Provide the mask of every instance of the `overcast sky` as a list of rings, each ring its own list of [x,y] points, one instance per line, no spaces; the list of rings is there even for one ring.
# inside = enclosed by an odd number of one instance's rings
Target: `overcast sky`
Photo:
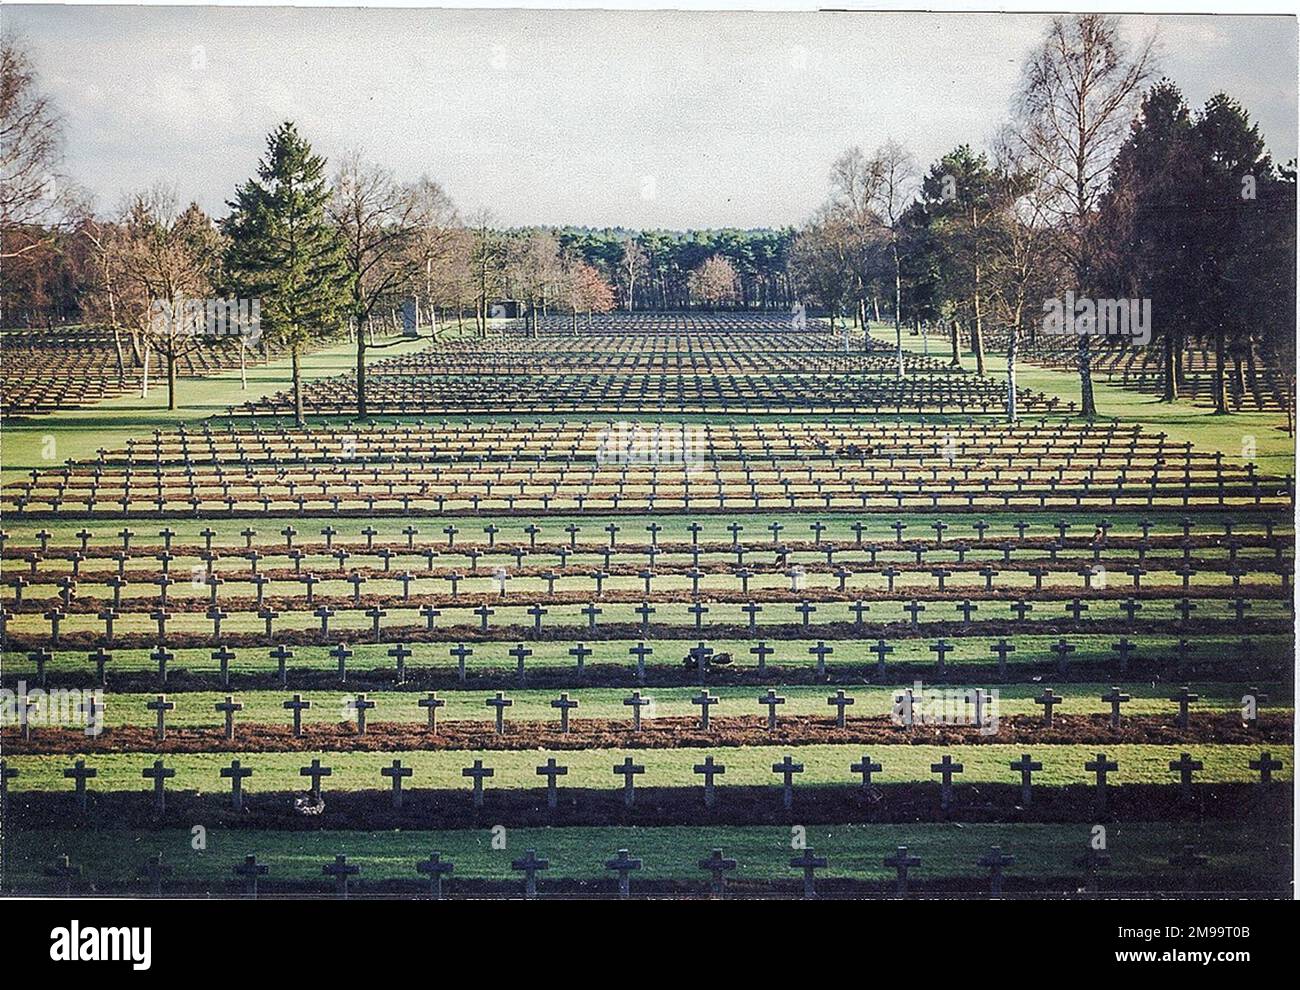
[[[4,26],[27,40],[46,88],[66,117],[68,171],[108,211],[129,191],[160,180],[219,216],[237,184],[252,173],[269,130],[286,117],[327,157],[354,147],[412,180],[424,172],[443,184],[463,212],[489,206],[501,223],[685,228],[798,224],[825,198],[828,164],[852,143],[869,149],[892,135],[927,163],[960,142],[982,145],[1006,118],[1023,59],[1046,27],[1045,16],[990,14],[740,14],[192,8],[4,7]],[[1207,17],[1124,18],[1125,34],[1135,40],[1158,28],[1161,67],[1195,107],[1220,88],[1245,103],[1280,162],[1296,156],[1296,23],[1291,18]]]

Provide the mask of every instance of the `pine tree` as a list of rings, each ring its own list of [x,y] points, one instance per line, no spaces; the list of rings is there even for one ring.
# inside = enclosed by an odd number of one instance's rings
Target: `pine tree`
[[[338,331],[347,301],[348,278],[339,234],[326,220],[326,207],[331,195],[324,173],[325,163],[298,134],[292,122],[285,122],[268,137],[267,152],[258,167],[257,175],[238,188],[224,229],[230,239],[225,262],[230,282],[240,295],[259,300],[263,332],[269,341],[288,347],[291,354],[295,423],[303,424],[303,408],[300,357],[305,346]]]

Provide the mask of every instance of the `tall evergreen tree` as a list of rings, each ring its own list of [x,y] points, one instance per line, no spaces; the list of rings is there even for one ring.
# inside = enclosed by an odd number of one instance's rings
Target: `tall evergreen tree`
[[[1159,339],[1163,353],[1163,401],[1177,400],[1182,380],[1181,359],[1188,327],[1195,324],[1200,306],[1195,261],[1199,224],[1193,202],[1201,182],[1193,144],[1192,119],[1178,87],[1169,80],[1162,80],[1148,92],[1115,161],[1108,188],[1101,205],[1101,226],[1111,233],[1101,266],[1108,289],[1114,296],[1151,298],[1153,343]]]
[[[267,152],[258,167],[257,175],[237,189],[224,229],[230,240],[225,264],[230,283],[242,296],[259,299],[263,332],[271,341],[287,346],[291,355],[295,421],[303,424],[303,409],[300,358],[305,345],[337,332],[347,305],[349,280],[341,238],[325,217],[331,191],[325,176],[325,163],[298,134],[292,122],[285,122],[268,137]]]
[[[968,145],[961,145],[935,162],[922,183],[922,197],[942,247],[942,269],[947,296],[952,303],[970,313],[970,338],[978,375],[985,373],[984,327],[986,314],[985,269],[990,229],[996,218],[998,183],[985,154],[975,154]]]
[[[1253,244],[1264,225],[1259,200],[1261,186],[1267,193],[1276,176],[1261,133],[1241,105],[1224,94],[1215,94],[1198,115],[1192,130],[1202,180],[1197,189],[1197,266],[1195,286],[1204,300],[1202,318],[1214,345],[1213,401],[1217,413],[1227,413],[1226,366],[1230,346],[1239,356],[1250,347],[1252,327],[1248,319],[1252,309],[1246,303],[1259,282],[1260,270]]]

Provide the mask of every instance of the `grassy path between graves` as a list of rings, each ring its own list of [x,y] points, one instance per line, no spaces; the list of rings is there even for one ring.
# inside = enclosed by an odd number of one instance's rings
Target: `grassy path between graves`
[[[224,717],[213,707],[231,693],[242,706],[237,725],[288,725],[292,719],[282,704],[296,692],[314,704],[302,714],[303,724],[324,726],[353,721],[347,706],[356,696],[336,687],[305,690],[292,686],[276,690],[188,691],[167,694],[175,707],[167,712],[168,729],[222,727]],[[1265,705],[1267,713],[1290,714],[1290,693],[1279,683],[1228,684],[1192,682],[1190,686],[1200,699],[1192,708],[1196,717],[1213,713],[1224,716],[1240,710],[1242,696],[1253,686],[1278,702]],[[570,684],[565,692],[580,705],[569,714],[574,721],[601,719],[631,724],[631,710],[624,702],[634,688],[596,688]],[[640,713],[647,727],[657,718],[698,718],[700,707],[691,702],[701,688],[652,686],[638,689],[648,703]],[[428,712],[416,704],[423,695],[415,691],[378,690],[365,696],[376,705],[366,713],[369,723],[424,723]],[[808,716],[829,719],[835,710],[826,701],[837,689],[812,685],[784,685],[775,690],[786,702],[778,707],[778,717]],[[1123,717],[1150,716],[1172,724],[1178,706],[1168,700],[1175,686],[1134,683],[1123,689],[1133,700],[1123,703]],[[765,718],[766,708],[759,704],[760,687],[709,686],[709,694],[718,701],[710,709],[710,718],[747,717],[757,724]],[[559,714],[551,705],[560,689],[505,689],[504,693],[513,704],[506,712],[507,722],[556,722]],[[104,714],[104,727],[154,726],[156,715],[145,707],[159,692],[113,692]],[[1053,708],[1055,717],[1109,714],[1110,706],[1099,699],[1110,690],[1110,683],[1072,683],[1056,692],[1064,700]],[[438,710],[438,722],[469,720],[486,723],[494,717],[486,703],[491,691],[470,689],[437,692],[446,705]],[[854,703],[846,710],[850,720],[889,714],[900,687],[850,685],[843,691]],[[1043,708],[1032,700],[1043,693],[1038,684],[996,684],[998,717],[1023,716],[1041,717]],[[25,672],[7,670],[8,675],[22,678]],[[924,689],[937,689],[940,685],[926,681]],[[3,724],[14,724],[7,712]]]
[[[577,679],[569,641],[529,641],[526,671],[534,677],[538,671],[569,672],[567,687],[594,697],[603,690],[598,684],[584,685]],[[348,676],[365,683],[367,676],[385,682],[368,688],[383,691],[393,683],[394,669],[389,644],[352,643],[347,665]],[[486,674],[513,675],[517,661],[508,652],[515,644],[495,641],[470,643],[474,653],[466,659],[467,684],[457,686],[467,691],[479,687],[472,679]],[[1009,639],[1017,647],[1007,662],[1008,682],[1035,664],[1055,659],[1048,649],[1057,637],[1034,635],[1030,626]],[[750,693],[748,687],[728,686],[723,678],[736,669],[757,673],[751,640],[708,640],[716,652],[732,652],[733,661],[726,672],[717,667],[709,687],[715,694],[730,692]],[[767,668],[782,674],[808,667],[812,661],[808,651],[814,640],[771,640]],[[184,681],[182,673],[215,679],[220,672],[209,648],[176,649],[169,665],[169,678]],[[240,649],[229,665],[233,688],[239,689],[241,677],[275,676],[277,667],[266,646]],[[954,639],[946,660],[950,666],[993,664],[995,637],[973,635]],[[81,684],[96,669],[85,651],[55,649],[45,671],[52,679],[66,683],[76,678]],[[1113,636],[1081,634],[1068,637],[1077,650],[1070,655],[1071,665],[1114,665]],[[335,672],[338,665],[325,646],[296,647],[288,666],[290,687],[297,691],[304,671]],[[422,670],[451,671],[455,666],[451,643],[415,643],[406,664],[409,677]],[[156,675],[157,666],[148,649],[114,649],[107,668],[110,689],[122,674]],[[930,638],[888,637],[890,666],[905,662],[934,665],[935,655]],[[625,674],[633,661],[629,652],[639,640],[604,640],[592,643],[588,666],[617,663]],[[647,673],[674,668],[693,643],[650,639],[644,641],[655,653],[646,658]],[[1182,635],[1139,634],[1128,637],[1134,645],[1133,657],[1164,658],[1177,652]],[[1202,656],[1232,661],[1240,640],[1236,635],[1197,636],[1193,642]],[[828,671],[834,675],[837,662],[875,663],[869,642],[834,643],[837,652],[827,659]],[[1292,652],[1289,636],[1252,635],[1253,655],[1263,658],[1284,658]],[[34,684],[35,665],[24,653],[12,652],[4,654],[4,681],[23,677]],[[1001,684],[1003,702],[1039,686]],[[1213,687],[1206,683],[1201,688],[1204,699],[1237,689],[1232,685]],[[1135,700],[1151,689],[1158,698],[1167,692],[1163,684],[1152,688],[1137,684],[1133,686]],[[653,690],[664,697],[689,688],[660,685]],[[1091,691],[1086,682],[1070,685],[1070,696]],[[790,691],[817,693],[821,688],[790,685]],[[517,684],[509,685],[512,696],[528,696]],[[855,685],[854,694],[880,689]],[[929,683],[934,672],[923,675]]]
[[[738,862],[728,881],[734,886],[774,881],[796,884],[802,873],[789,865],[799,838],[828,862],[819,879],[848,878],[891,885],[895,873],[881,862],[903,844],[923,861],[912,872],[913,889],[923,893],[929,880],[964,877],[978,890],[986,873],[976,862],[995,844],[1017,858],[1006,870],[1008,894],[1022,882],[1060,878],[1063,890],[1076,891],[1081,870],[1072,864],[1093,837],[1090,824],[1073,825],[978,824],[840,825],[809,827],[802,836],[798,827],[581,827],[382,832],[279,832],[207,828],[199,850],[192,831],[57,830],[11,836],[6,886],[27,889],[58,889],[59,882],[43,877],[44,866],[63,853],[83,869],[84,883],[96,882],[101,888],[132,883],[143,860],[161,853],[172,870],[166,882],[232,894],[240,890],[231,866],[251,853],[271,866],[260,892],[272,895],[280,884],[310,885],[322,894],[333,889],[320,868],[341,853],[361,869],[352,890],[363,895],[368,882],[406,881],[410,895],[427,886],[414,867],[434,851],[455,865],[444,892],[455,897],[457,882],[488,880],[519,883],[521,876],[510,864],[531,848],[551,866],[538,876],[541,894],[564,877],[591,881],[594,893],[609,895],[615,881],[603,863],[623,847],[642,861],[642,869],[632,874],[633,884],[672,879],[702,885],[708,878],[696,865],[716,847]],[[1143,883],[1152,889],[1199,889],[1222,894],[1232,890],[1286,890],[1291,872],[1291,842],[1288,828],[1263,826],[1243,845],[1240,826],[1233,823],[1174,824],[1135,822],[1106,826],[1105,839],[1109,862],[1098,879],[1100,890]],[[1168,863],[1169,855],[1190,842],[1210,861],[1191,878]]]
[[[1273,476],[1295,475],[1296,438],[1286,435],[1286,415],[1281,412],[1237,412],[1217,416],[1212,408],[1195,405],[1189,398],[1163,404],[1157,396],[1109,384],[1099,377],[1094,379],[1095,397],[1100,418],[1113,418],[1124,424],[1137,424],[1153,432],[1163,432],[1176,441],[1193,443],[1199,450],[1220,450],[1228,460],[1244,464],[1249,458],[1244,453],[1252,437],[1255,449],[1254,461],[1260,470]],[[1022,361],[1017,366],[1017,386],[1079,402],[1079,383],[1076,373],[1042,368]],[[914,337],[904,330],[903,349],[945,359],[952,353],[947,339]],[[986,373],[1001,383],[1006,381],[1005,354],[986,353]],[[892,325],[873,324],[871,336],[890,346],[897,344]],[[969,339],[963,336],[962,366],[974,373],[974,357],[968,349]]]
[[[569,768],[565,786],[618,790],[624,781],[611,768],[628,757],[646,770],[635,779],[638,787],[700,787],[701,778],[692,769],[709,750],[688,748],[675,750],[497,750],[353,752],[328,754],[324,762],[334,769],[329,783],[332,790],[382,789],[389,784],[379,771],[397,758],[414,771],[405,787],[468,790],[469,782],[460,772],[477,758],[495,771],[484,790],[542,787],[536,768],[550,756]],[[1259,777],[1247,764],[1260,756],[1260,745],[1089,745],[1034,746],[1034,756],[1044,764],[1034,783],[1051,786],[1092,783],[1093,777],[1083,766],[1101,749],[1120,766],[1109,778],[1111,783],[1169,784],[1178,781],[1167,765],[1187,748],[1205,765],[1195,778],[1200,783],[1251,782]],[[774,786],[781,780],[771,768],[791,752],[805,770],[795,777],[795,787],[853,783],[850,765],[863,757],[863,746],[812,745],[808,746],[749,746],[716,750],[727,771],[719,783],[720,790],[739,785]],[[870,756],[884,767],[877,778],[883,783],[933,781],[931,765],[957,749],[965,771],[956,780],[959,785],[1017,782],[1019,778],[1008,766],[1022,755],[1024,746],[984,744],[976,746],[883,745],[870,747]],[[220,754],[168,754],[165,763],[177,771],[169,788],[228,794],[229,784],[217,772],[235,758],[254,773],[243,782],[244,793],[302,790],[300,768],[310,761],[310,753],[230,753]],[[147,792],[152,786],[140,772],[158,756],[152,753],[95,754],[86,760],[98,773],[89,786],[92,791]],[[17,756],[6,761],[21,774],[9,782],[11,791],[71,792],[72,784],[62,773],[72,762],[68,755]],[[1273,774],[1275,780],[1292,780],[1293,746],[1270,744],[1266,747],[1284,766]]]

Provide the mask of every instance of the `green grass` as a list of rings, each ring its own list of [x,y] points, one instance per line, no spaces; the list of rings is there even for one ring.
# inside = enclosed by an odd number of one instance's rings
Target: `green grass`
[[[687,603],[656,603],[653,623],[685,630],[692,639],[714,641],[709,629],[713,623],[746,624],[747,618],[740,603],[712,603],[703,628],[697,631]],[[568,640],[582,640],[590,627],[581,605],[551,605],[543,626],[552,636],[561,630]],[[331,634],[351,642],[373,638],[371,621],[362,608],[339,608],[328,624]],[[770,627],[801,622],[798,606],[788,603],[767,603],[757,620],[758,639],[770,633]],[[202,610],[173,614],[167,626],[170,635],[212,636],[213,625]],[[488,626],[489,632],[511,626],[533,628],[526,602],[495,606]],[[910,622],[903,600],[873,602],[864,622],[871,624]],[[16,613],[7,626],[12,635],[48,636],[50,625],[40,612]],[[460,607],[442,606],[438,627],[480,630],[481,620],[468,605]],[[158,625],[144,611],[122,615],[114,624],[115,634],[135,633],[156,638]],[[600,626],[616,623],[641,624],[632,602],[601,602]],[[1229,619],[1235,616],[1229,596],[1222,599],[1202,599],[1195,603],[1194,620]],[[1068,601],[1037,601],[1024,627],[1031,634],[1035,622],[1066,619]],[[850,602],[819,603],[810,621],[815,624],[853,621]],[[320,630],[320,620],[303,608],[282,614],[275,624],[276,630]],[[1276,599],[1259,599],[1250,603],[1249,621],[1288,618],[1287,602]],[[961,621],[956,601],[923,602],[922,623]],[[221,624],[223,633],[265,632],[264,622],[252,611],[235,613]],[[94,613],[72,613],[60,623],[60,632],[88,631],[102,636],[104,626]],[[1143,600],[1139,622],[1173,618],[1177,615],[1175,599]],[[1091,601],[1082,621],[1122,618],[1124,614],[1119,600]],[[383,627],[425,626],[417,610],[388,607]],[[1012,619],[1011,601],[982,603],[973,619]],[[869,659],[865,643],[855,648],[851,642],[833,644],[836,652],[827,663],[856,654],[861,661]],[[419,654],[446,657],[445,648],[423,646]],[[682,640],[670,653],[679,661],[690,644]]]
[[[347,703],[356,696],[341,689],[233,691],[242,708],[237,724],[290,725],[291,717],[281,704],[295,691],[313,702],[313,708],[303,713],[303,723],[323,725],[352,721]],[[1191,688],[1201,696],[1193,711],[1225,713],[1237,711],[1248,688],[1254,686],[1278,701],[1266,711],[1290,713],[1289,696],[1281,684],[1236,685],[1192,683]],[[227,697],[224,691],[187,691],[168,695],[175,708],[166,714],[169,728],[218,728],[225,718],[213,706]],[[633,690],[569,686],[566,693],[581,703],[570,718],[614,720],[631,724],[631,709],[623,703]],[[696,687],[642,687],[639,693],[651,703],[642,709],[642,721],[671,717],[698,718],[700,708],[690,702],[701,690]],[[416,703],[423,694],[412,691],[369,691],[366,697],[377,705],[367,713],[370,721],[424,723],[428,713]],[[157,694],[108,692],[105,697],[104,726],[154,726],[155,714],[144,707]],[[826,701],[835,689],[824,686],[787,685],[776,690],[787,701],[777,710],[780,718],[798,715],[830,718],[835,710]],[[720,701],[711,708],[711,717],[748,717],[758,724],[766,718],[766,708],[758,703],[760,687],[710,687],[710,694]],[[508,690],[503,693],[514,702],[507,712],[507,722],[530,721],[557,722],[559,713],[549,705],[561,688]],[[1109,682],[1060,685],[1054,691],[1066,700],[1053,710],[1058,715],[1109,714],[1110,706],[1098,700],[1112,686]],[[1123,706],[1125,716],[1157,716],[1171,721],[1177,707],[1168,700],[1172,686],[1137,683],[1123,687],[1133,700]],[[439,710],[439,720],[492,721],[495,712],[487,706],[488,690],[439,691],[447,706]],[[848,711],[849,719],[889,714],[896,692],[907,686],[848,686],[842,690],[855,701]],[[1042,693],[1039,685],[1015,684],[996,686],[998,716],[1040,716],[1043,708],[1032,700]],[[936,689],[943,685],[925,683],[925,690]]]
[[[132,881],[143,860],[160,852],[172,868],[171,881],[225,886],[234,882],[231,866],[252,852],[271,867],[262,889],[284,881],[326,883],[320,868],[341,852],[361,868],[358,890],[364,890],[365,880],[421,880],[413,865],[435,851],[456,867],[446,889],[452,893],[457,879],[519,880],[510,863],[531,847],[551,863],[540,883],[566,877],[601,881],[606,894],[614,883],[603,863],[622,847],[644,862],[632,881],[677,879],[702,883],[708,878],[695,865],[715,847],[738,861],[731,881],[797,880],[802,875],[788,863],[797,854],[791,828],[719,826],[715,828],[610,826],[502,830],[493,831],[287,832],[206,829],[206,848],[196,849],[191,831],[56,830],[13,835],[7,883],[26,888],[50,886],[42,867],[64,853],[84,868],[86,878],[110,882]],[[986,873],[976,863],[993,844],[1016,856],[1007,878],[1077,877],[1074,862],[1091,838],[1091,825],[840,825],[808,827],[805,843],[829,861],[819,877],[890,881],[894,873],[881,862],[901,844],[923,860],[913,874],[915,884],[944,877],[980,877]],[[1291,843],[1287,830],[1218,823],[1187,824],[1133,823],[1107,826],[1106,844],[1111,860],[1101,879],[1144,878],[1154,888],[1185,887],[1186,879],[1167,863],[1169,855],[1189,841],[1212,859],[1197,877],[1207,890],[1280,886],[1289,872]]]
[[[1286,434],[1286,415],[1281,412],[1237,412],[1218,416],[1212,408],[1194,405],[1190,398],[1164,404],[1157,396],[1105,383],[1100,377],[1094,377],[1094,391],[1099,417],[1139,425],[1148,431],[1165,433],[1176,442],[1189,442],[1202,451],[1221,451],[1227,460],[1241,464],[1253,459],[1262,472],[1276,476],[1295,475],[1296,438]],[[1017,368],[1017,386],[1079,402],[1080,387],[1076,373],[1043,368],[1020,361]],[[904,330],[903,349],[918,353],[925,352],[946,362],[952,352],[947,339],[914,337]],[[1005,355],[986,353],[986,374],[1002,383],[1006,380]],[[876,325],[871,328],[872,336],[892,347],[896,342],[893,326]],[[973,372],[976,363],[967,349],[970,341],[963,336],[962,366]],[[1248,441],[1253,438],[1255,457],[1245,457]]]
[[[628,755],[646,771],[636,779],[638,786],[692,787],[701,785],[692,768],[708,751],[701,749],[538,751],[404,751],[329,753],[322,761],[335,769],[329,785],[335,790],[381,789],[389,782],[378,772],[397,758],[414,770],[409,787],[468,789],[461,770],[477,758],[497,772],[485,785],[488,789],[540,787],[535,768],[552,755],[571,770],[564,781],[569,787],[622,788],[622,777],[613,775],[612,767]],[[1059,745],[1031,747],[1045,767],[1034,779],[1045,786],[1089,783],[1092,777],[1083,767],[1102,747],[1120,767],[1109,779],[1116,784],[1177,782],[1167,765],[1186,748],[1205,763],[1198,782],[1248,782],[1258,777],[1246,764],[1259,756],[1260,747],[1220,744],[1167,746],[1143,745]],[[796,779],[798,787],[852,783],[850,764],[862,758],[864,746],[813,745],[797,747],[753,746],[714,749],[715,757],[728,768],[719,785],[775,785],[780,782],[771,767],[789,753],[806,768]],[[932,781],[930,765],[949,752],[966,766],[957,783],[1016,782],[1019,778],[1008,766],[1028,747],[997,744],[969,746],[886,745],[865,747],[884,768],[878,779],[883,782]],[[167,754],[164,761],[178,772],[169,786],[207,793],[227,793],[229,784],[218,776],[218,768],[236,757],[255,773],[243,783],[246,792],[301,789],[300,768],[310,762],[310,753],[236,753],[222,754]],[[90,789],[101,791],[147,791],[152,785],[141,777],[141,769],[157,758],[154,753],[88,755],[87,763],[99,771]],[[7,758],[21,775],[10,782],[11,790],[70,791],[71,783],[61,771],[72,764],[72,757],[40,755]],[[1285,763],[1274,779],[1292,779],[1292,746],[1269,745],[1274,757]]]
[[[651,542],[646,526],[660,525],[659,542],[690,542],[690,523],[700,523],[699,542],[732,544],[731,524],[743,526],[739,539],[757,559],[767,553],[774,539],[769,526],[779,522],[781,542],[812,539],[811,525],[822,522],[824,541],[855,541],[854,523],[861,522],[864,543],[880,543],[883,560],[897,539],[893,523],[905,523],[904,540],[934,539],[933,523],[941,521],[948,525],[945,541],[975,541],[974,523],[981,520],[990,524],[984,538],[991,544],[1019,537],[1014,525],[1026,521],[1025,537],[1055,538],[1057,520],[1070,522],[1069,538],[1089,537],[1101,518],[1114,523],[1111,536],[1140,535],[1139,522],[1150,519],[1153,535],[1181,535],[1184,512],[1155,509],[1148,512],[1081,510],[1054,510],[1040,513],[998,512],[972,514],[944,512],[853,513],[826,513],[811,509],[796,516],[786,513],[704,511],[687,515],[607,515],[595,514],[500,515],[490,519],[419,520],[308,515],[267,521],[208,518],[137,521],[128,525],[138,534],[133,545],[161,545],[156,535],[164,527],[176,532],[175,544],[202,547],[201,531],[210,527],[217,533],[212,542],[215,548],[243,549],[242,530],[249,525],[261,534],[259,542],[283,543],[280,531],[290,523],[299,534],[295,544],[322,545],[321,530],[328,525],[337,529],[336,545],[364,543],[363,528],[376,529],[376,544],[406,541],[402,529],[413,524],[420,532],[416,546],[430,545],[443,552],[442,561],[460,561],[459,546],[487,544],[482,529],[490,523],[498,527],[497,542],[508,545],[529,542],[525,526],[536,525],[538,544],[568,543],[567,526],[578,525],[580,542],[606,545],[610,539],[605,527],[614,523],[621,553],[642,549]],[[50,545],[80,546],[76,533],[84,528],[94,534],[90,546],[120,548],[120,520],[87,523],[77,517],[8,524],[13,545],[35,543],[34,534],[41,529],[51,532]],[[1248,513],[1236,521],[1234,533],[1263,534],[1262,517]],[[1218,516],[1198,518],[1194,513],[1192,534],[1223,532]],[[1272,513],[1276,534],[1294,532],[1290,513]],[[458,532],[456,545],[449,549],[444,528],[454,524]],[[972,559],[993,548],[972,549]]]
[[[288,355],[264,365],[247,368],[247,390],[241,390],[238,368],[204,378],[179,380],[177,391],[178,409],[168,410],[165,370],[160,378],[151,368],[150,395],[142,399],[137,391],[87,407],[5,421],[4,443],[0,458],[0,480],[7,484],[33,468],[55,467],[70,459],[93,457],[96,448],[124,448],[127,438],[147,436],[155,429],[168,431],[182,424],[225,413],[227,407],[273,394],[291,387],[291,363]],[[303,356],[300,362],[304,382],[345,373],[355,368],[355,345],[344,340]],[[424,339],[368,351],[371,362],[421,349],[429,343]]]

